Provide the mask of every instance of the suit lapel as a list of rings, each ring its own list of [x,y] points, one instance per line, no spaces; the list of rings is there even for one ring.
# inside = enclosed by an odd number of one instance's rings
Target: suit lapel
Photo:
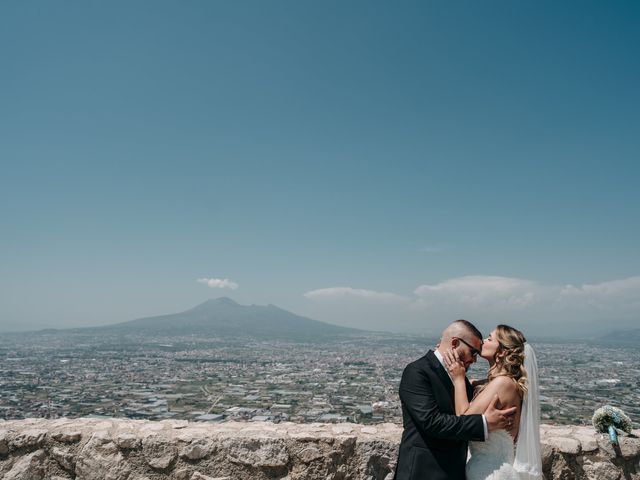
[[[474,397],[474,389],[471,384],[468,378],[465,375],[465,381],[468,398],[470,402]]]
[[[446,388],[453,403],[454,393],[454,387],[452,382],[448,374],[432,350],[428,350],[426,357],[429,363],[440,379],[442,383]]]

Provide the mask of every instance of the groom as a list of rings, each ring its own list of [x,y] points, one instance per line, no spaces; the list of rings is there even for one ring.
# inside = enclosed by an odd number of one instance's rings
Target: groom
[[[443,362],[442,354],[449,348],[456,349],[467,370],[476,360],[482,347],[482,334],[467,320],[456,320],[446,328],[435,351],[429,350],[425,356],[407,365],[402,376],[399,391],[402,407],[404,429],[400,446],[395,480],[464,480],[468,441],[485,441],[489,431],[505,428],[511,422],[516,407],[505,410],[496,409],[497,395],[483,415],[473,415],[455,416],[454,387]],[[473,389],[467,379],[467,389],[471,398]]]

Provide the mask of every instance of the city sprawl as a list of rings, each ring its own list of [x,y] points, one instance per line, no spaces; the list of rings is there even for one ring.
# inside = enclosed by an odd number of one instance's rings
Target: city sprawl
[[[153,419],[185,419],[197,421],[256,420],[315,422],[401,423],[398,387],[404,366],[434,346],[434,339],[376,334],[350,337],[330,342],[306,343],[192,337],[166,338],[54,333],[4,335],[0,341],[0,418],[107,416]],[[640,354],[636,348],[584,343],[535,343],[540,371],[542,416],[545,423],[589,424],[594,410],[604,404],[618,405],[636,421],[640,416]],[[486,375],[487,363],[481,359],[471,369],[470,376],[478,378]]]

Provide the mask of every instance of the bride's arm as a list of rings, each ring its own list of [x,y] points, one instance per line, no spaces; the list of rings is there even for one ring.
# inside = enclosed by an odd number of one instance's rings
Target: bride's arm
[[[470,405],[467,393],[465,378],[466,371],[464,365],[459,361],[454,351],[450,350],[443,355],[444,362],[453,382],[454,388],[455,412],[457,416],[464,415],[468,409]]]
[[[494,378],[470,403],[467,394],[465,379],[465,369],[463,364],[455,357],[453,352],[449,351],[443,357],[454,384],[454,394],[456,415],[483,414],[489,406],[495,395],[498,395],[498,405],[503,405],[504,401],[515,388],[514,382],[509,378],[505,376],[499,376]]]
[[[504,408],[507,403],[506,401],[511,395],[515,389],[514,381],[505,376],[498,376],[488,383],[484,389],[479,394],[475,396],[464,414],[484,413],[496,394],[498,397],[498,408]]]

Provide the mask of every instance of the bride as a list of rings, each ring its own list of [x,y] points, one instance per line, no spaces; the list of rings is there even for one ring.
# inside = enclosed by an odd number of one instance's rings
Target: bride
[[[516,407],[517,411],[508,429],[491,432],[485,442],[470,442],[469,447],[471,456],[466,466],[466,480],[537,480],[542,478],[539,432],[539,403],[537,365],[534,351],[519,330],[505,325],[498,325],[483,343],[481,354],[490,364],[489,374],[486,380],[475,383],[475,393],[470,403],[465,386],[465,368],[456,350],[449,350],[444,356],[445,364],[454,384],[456,415],[474,414],[483,413],[497,394],[501,408]]]

